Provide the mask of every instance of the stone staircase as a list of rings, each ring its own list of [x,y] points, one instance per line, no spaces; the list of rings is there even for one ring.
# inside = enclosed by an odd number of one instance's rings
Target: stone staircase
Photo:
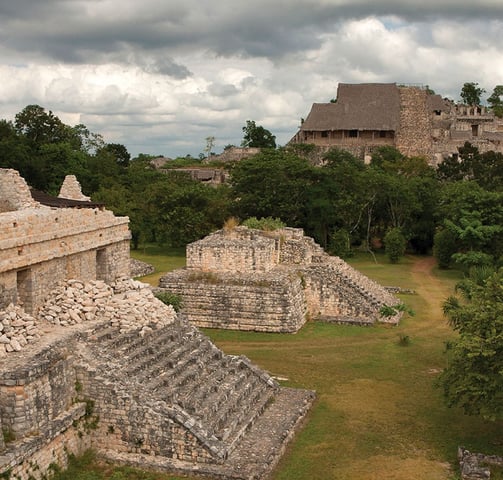
[[[345,303],[344,309],[348,314],[335,320],[338,323],[352,323],[364,325],[371,325],[377,320],[388,323],[397,324],[402,315],[402,311],[388,318],[380,316],[380,310],[383,305],[393,306],[400,302],[392,293],[351,266],[340,258],[321,254],[313,257],[311,265],[306,268],[305,272],[313,278],[321,279],[328,290],[333,285],[337,290],[341,303]],[[329,321],[329,317],[320,318]]]
[[[225,355],[206,337],[181,317],[171,324],[141,335],[130,332],[121,334],[117,329],[107,326],[99,327],[88,334],[93,357],[99,360],[97,367],[101,375],[116,383],[127,384],[129,388],[139,396],[146,396],[153,402],[159,403],[178,413],[175,420],[194,430],[194,434],[199,437],[203,436],[219,456],[226,457],[247,430],[272,400],[279,387],[270,376],[252,365],[245,357]]]

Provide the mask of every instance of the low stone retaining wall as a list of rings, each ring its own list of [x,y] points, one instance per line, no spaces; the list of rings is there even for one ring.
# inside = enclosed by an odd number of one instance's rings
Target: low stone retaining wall
[[[155,269],[154,266],[142,261],[132,258],[130,260],[130,276],[133,278],[145,276],[154,273]]]
[[[182,296],[183,312],[191,323],[199,327],[221,328],[241,330],[291,333],[296,331],[304,324],[306,317],[306,307],[303,294],[301,278],[294,272],[277,271],[264,274],[259,273],[237,274],[208,272],[208,273],[182,269],[166,274],[160,281],[160,289]]]

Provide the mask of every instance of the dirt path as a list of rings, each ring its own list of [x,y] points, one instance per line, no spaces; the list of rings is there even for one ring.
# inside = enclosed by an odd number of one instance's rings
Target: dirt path
[[[436,265],[436,260],[432,257],[426,257],[424,258],[418,258],[411,269],[412,278],[417,285],[416,291],[425,299],[432,311],[442,315],[442,304],[445,300],[452,292],[446,287],[445,283],[442,282],[431,272]]]

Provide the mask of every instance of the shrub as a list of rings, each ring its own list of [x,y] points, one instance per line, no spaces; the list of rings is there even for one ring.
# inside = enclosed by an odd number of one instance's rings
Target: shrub
[[[235,217],[229,217],[225,222],[223,228],[226,231],[230,231],[232,230],[239,225],[239,220]]]
[[[163,291],[155,293],[155,297],[167,305],[171,305],[174,308],[175,312],[179,312],[183,306],[183,301],[181,296],[171,292]]]
[[[242,223],[245,226],[255,229],[267,231],[272,231],[286,227],[286,224],[278,218],[267,217],[258,219],[255,217],[250,217]]]
[[[437,231],[434,237],[433,253],[438,263],[439,268],[444,269],[449,268],[451,262],[452,256],[457,250],[457,237],[455,233],[448,229],[442,229]]]
[[[391,263],[398,263],[399,259],[404,255],[407,243],[405,238],[402,233],[400,228],[391,228],[386,234],[384,238],[385,251]]]

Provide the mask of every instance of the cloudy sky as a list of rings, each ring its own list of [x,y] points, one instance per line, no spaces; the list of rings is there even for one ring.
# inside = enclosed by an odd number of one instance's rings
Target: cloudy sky
[[[171,0],[0,0],[0,92],[1,118],[10,120],[28,104],[37,104],[54,112],[66,125],[84,124],[92,131],[103,135],[107,143],[123,143],[133,156],[141,153],[170,156],[197,155],[205,149],[207,136],[216,137],[214,151],[218,153],[228,144],[240,145],[246,120],[254,120],[275,134],[279,144],[285,144],[295,133],[302,117],[306,117],[313,102],[325,102],[336,96],[337,83],[388,82],[426,84],[443,96],[458,100],[463,82],[477,82],[490,93],[495,85],[503,84],[503,0]]]

